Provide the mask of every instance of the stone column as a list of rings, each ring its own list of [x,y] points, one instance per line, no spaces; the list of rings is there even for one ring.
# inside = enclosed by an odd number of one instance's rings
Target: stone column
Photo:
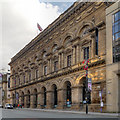
[[[76,86],[77,87],[72,87],[72,109],[79,109],[80,107],[80,102],[82,102],[82,89],[80,87]]]
[[[24,108],[27,108],[27,95],[25,95],[24,98]]]
[[[35,95],[31,94],[30,99],[30,108],[34,108],[34,96]]]
[[[50,63],[50,68],[49,73],[53,72],[52,71],[52,62],[50,58],[49,65]]]
[[[72,63],[74,66],[76,57],[75,52],[75,46],[73,46],[73,58],[72,62],[73,61]]]
[[[51,91],[47,91],[46,98],[47,99],[46,104],[47,104],[46,108],[50,109],[53,108],[53,101],[52,96],[53,92]]]
[[[50,72],[50,59],[48,59],[48,75]]]
[[[79,62],[81,62],[81,50],[82,50],[81,46],[79,46]]]
[[[28,71],[26,71],[25,74],[26,80],[26,84],[28,81]]]
[[[41,100],[42,98],[41,93],[38,93],[38,97],[37,104],[37,108],[41,108]]]
[[[40,100],[40,108],[43,108],[44,102],[44,93],[42,91],[39,95],[40,97],[39,102]]]
[[[31,77],[33,81],[35,78],[35,69],[34,68],[30,71],[32,71],[31,73]]]
[[[91,51],[91,58],[95,57],[95,38],[92,38]]]
[[[64,109],[65,105],[66,105],[66,101],[65,97],[66,97],[65,93],[65,89],[58,89],[58,107],[56,108],[60,109]]]
[[[62,68],[67,67],[67,55],[65,53],[63,59],[64,67]]]
[[[59,55],[58,67],[58,69],[61,69],[61,52]]]
[[[42,64],[39,64],[39,77],[43,76],[42,75]]]
[[[80,60],[79,57],[80,59],[79,53],[80,55],[79,48],[79,43],[76,47],[76,62],[77,64]]]
[[[81,52],[80,50],[81,54],[81,61],[85,60],[84,59],[84,49],[81,48]]]
[[[63,69],[64,67],[64,53],[62,51],[61,57],[62,55],[61,59],[63,59],[61,61],[61,65]]]

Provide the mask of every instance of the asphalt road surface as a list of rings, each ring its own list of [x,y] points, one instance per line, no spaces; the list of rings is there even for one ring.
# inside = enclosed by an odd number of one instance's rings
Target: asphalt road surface
[[[81,113],[71,113],[63,112],[47,111],[32,110],[20,109],[2,109],[2,118],[112,118],[114,120],[114,118],[119,118],[116,116],[102,115],[88,114],[88,115]]]

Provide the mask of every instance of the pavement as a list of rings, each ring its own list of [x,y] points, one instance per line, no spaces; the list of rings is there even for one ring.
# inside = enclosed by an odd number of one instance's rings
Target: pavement
[[[86,112],[80,111],[69,110],[65,110],[51,109],[40,109],[26,108],[22,108],[23,110],[31,110],[35,111],[36,109],[36,111],[47,112],[53,112],[64,113],[68,113],[81,114],[86,114]],[[111,116],[120,117],[120,113],[107,113],[93,112],[88,112],[89,115],[98,115]],[[18,108],[17,107],[17,109],[18,109]],[[21,108],[20,108],[20,109],[21,109]]]
[[[61,119],[65,118],[69,120],[80,120],[80,119],[84,120],[88,120],[88,117],[91,120],[102,120],[100,119],[107,120],[119,120],[120,116],[117,116],[119,115],[115,113],[110,114],[112,113],[103,113],[89,112],[87,115],[85,112],[68,110],[64,110],[48,109],[38,109],[24,108],[20,109],[22,108],[18,108],[14,109],[2,109],[2,116],[3,120],[20,120],[24,118],[34,118],[36,119],[34,120],[39,120],[35,118],[42,118],[40,119],[42,120],[44,118],[47,120],[47,118],[51,118],[51,120],[55,120],[52,118],[56,118],[54,119],[57,120],[58,117],[60,119],[58,120],[63,120]],[[26,119],[24,119],[24,120],[28,120]],[[28,119],[30,120],[32,119]]]

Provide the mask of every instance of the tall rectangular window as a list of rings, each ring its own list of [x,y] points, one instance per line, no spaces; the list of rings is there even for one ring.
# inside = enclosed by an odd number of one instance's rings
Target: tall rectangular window
[[[20,86],[20,77],[18,77],[18,82]]]
[[[58,61],[55,61],[54,64],[54,71],[57,71],[58,69]]]
[[[36,78],[38,78],[38,70],[36,70]]]
[[[85,60],[89,59],[89,47],[85,47],[84,50],[84,58]]]
[[[29,81],[31,81],[31,72],[29,72]]]
[[[10,88],[10,76],[8,79],[8,88]]]
[[[47,75],[47,66],[44,66],[44,75]]]
[[[16,88],[16,77],[14,81],[14,85]]]
[[[95,50],[97,56],[98,54],[98,29],[96,27],[96,52]]]
[[[25,74],[23,77],[23,83],[25,83]]]
[[[113,34],[113,62],[117,62],[120,61],[120,11],[119,11],[113,15],[113,25],[112,29],[114,30],[112,30]]]
[[[68,55],[67,58],[67,67],[71,66],[71,55]]]

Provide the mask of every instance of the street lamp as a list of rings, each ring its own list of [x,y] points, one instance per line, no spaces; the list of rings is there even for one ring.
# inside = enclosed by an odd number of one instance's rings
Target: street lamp
[[[85,62],[84,70],[86,70],[86,94],[85,92],[86,96],[85,94],[86,104],[86,114],[88,114],[88,67],[89,59],[85,59],[87,60],[84,60],[83,64]]]

